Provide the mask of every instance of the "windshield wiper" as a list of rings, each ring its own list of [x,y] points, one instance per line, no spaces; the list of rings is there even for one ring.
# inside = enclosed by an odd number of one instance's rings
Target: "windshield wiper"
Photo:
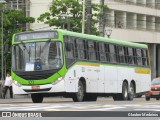
[[[41,51],[42,54],[44,50],[47,46],[48,44],[49,43],[51,42],[51,39],[49,39],[43,47]]]
[[[22,40],[21,43],[23,46],[24,50],[26,50],[29,55],[30,53],[25,44]]]

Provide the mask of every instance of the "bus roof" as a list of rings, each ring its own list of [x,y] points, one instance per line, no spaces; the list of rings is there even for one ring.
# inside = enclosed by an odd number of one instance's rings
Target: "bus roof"
[[[74,36],[84,38],[95,40],[107,42],[115,44],[118,44],[123,45],[136,47],[143,48],[147,48],[149,47],[145,44],[142,44],[131,42],[126,41],[122,40],[120,40],[109,38],[102,37],[98,36],[85,34],[74,32],[64,30],[60,29],[57,30],[57,31],[62,33],[64,35]]]

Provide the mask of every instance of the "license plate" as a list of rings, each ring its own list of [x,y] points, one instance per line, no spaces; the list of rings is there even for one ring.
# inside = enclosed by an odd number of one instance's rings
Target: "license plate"
[[[32,86],[32,90],[39,90],[40,88],[40,86]]]
[[[159,95],[159,92],[154,92],[153,95]]]

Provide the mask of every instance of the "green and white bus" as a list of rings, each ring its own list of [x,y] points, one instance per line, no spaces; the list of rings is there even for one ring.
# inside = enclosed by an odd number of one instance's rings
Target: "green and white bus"
[[[27,94],[31,94],[32,101],[35,103],[42,103],[44,96],[61,96],[68,97],[72,98],[74,102],[89,101],[96,101],[98,96],[113,96],[113,100],[133,100],[135,94],[141,93],[145,93],[151,89],[151,72],[149,60],[148,49],[147,45],[118,40],[90,35],[73,32],[62,30],[46,30],[42,31],[35,31],[18,33],[13,35],[12,46],[12,67],[13,89],[14,94],[18,94],[20,95]]]

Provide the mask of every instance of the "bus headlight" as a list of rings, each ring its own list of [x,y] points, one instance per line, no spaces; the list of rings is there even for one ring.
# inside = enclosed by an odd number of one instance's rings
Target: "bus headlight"
[[[21,87],[21,84],[14,80],[13,81],[13,82],[16,86]]]
[[[63,80],[64,77],[61,77],[59,78],[55,81],[51,84],[54,85],[58,83],[62,80]]]

